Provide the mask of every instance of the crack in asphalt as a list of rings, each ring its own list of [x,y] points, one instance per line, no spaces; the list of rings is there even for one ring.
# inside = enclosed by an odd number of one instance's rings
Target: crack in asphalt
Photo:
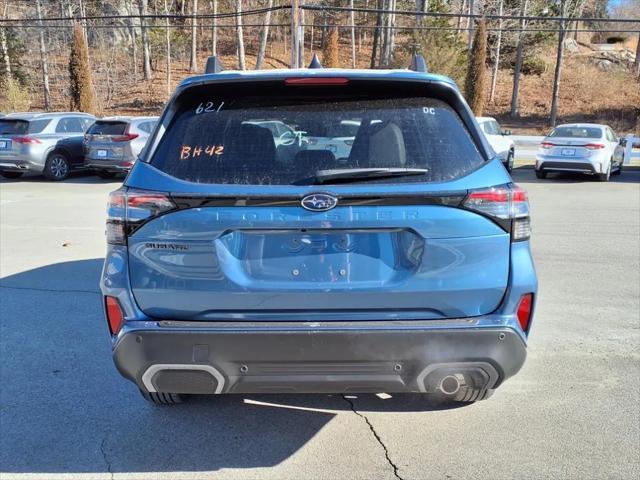
[[[103,438],[100,445],[100,449],[103,457],[103,459],[107,467],[107,470],[110,475],[110,478],[113,480],[114,478],[114,474],[112,470],[111,464],[112,463],[108,460],[105,448],[106,437],[104,438]]]
[[[46,292],[67,293],[83,293],[100,294],[101,292],[94,290],[67,290],[42,288],[28,287],[17,286],[3,285],[0,284],[0,288],[11,289],[23,290],[38,291]]]
[[[350,406],[351,410],[365,421],[374,437],[383,449],[387,463],[392,467],[393,471],[395,477],[400,480],[405,480],[400,476],[398,466],[392,461],[390,457],[389,452],[386,446],[370,421],[367,416],[357,411],[354,402],[343,394],[342,397]]]

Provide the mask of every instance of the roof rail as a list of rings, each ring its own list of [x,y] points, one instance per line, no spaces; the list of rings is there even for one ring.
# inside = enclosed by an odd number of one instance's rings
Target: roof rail
[[[408,69],[417,72],[428,73],[428,68],[426,62],[424,58],[421,54],[416,53],[412,57],[411,63]]]
[[[317,56],[318,55],[314,53],[314,54],[310,63],[308,67],[306,68],[313,69],[318,69],[323,68]]]
[[[225,70],[223,66],[216,56],[209,56],[206,63],[205,72],[206,74],[219,73]]]

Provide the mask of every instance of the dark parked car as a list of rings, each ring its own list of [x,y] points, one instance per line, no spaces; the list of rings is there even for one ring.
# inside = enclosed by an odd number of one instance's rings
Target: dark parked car
[[[101,285],[115,364],[122,375],[137,385],[146,399],[161,404],[178,402],[187,394],[286,392],[411,392],[467,403],[485,398],[523,366],[538,284],[529,245],[529,208],[526,193],[516,185],[493,153],[454,82],[446,77],[413,71],[311,69],[206,74],[183,80],[122,187],[111,194],[108,207],[107,250]],[[347,120],[358,126],[352,141],[338,159],[330,149],[300,150],[291,158],[279,155],[273,133],[263,125],[279,121],[301,135],[314,122],[337,128]]]

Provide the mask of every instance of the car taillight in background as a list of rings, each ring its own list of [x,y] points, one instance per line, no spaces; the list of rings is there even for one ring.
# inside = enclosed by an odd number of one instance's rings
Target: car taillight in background
[[[554,143],[548,142],[542,142],[540,146],[541,146],[542,149],[549,149],[556,145],[552,144]]]
[[[22,144],[40,144],[41,142],[36,138],[28,136],[17,136],[19,137],[14,137],[12,140],[17,143]]]
[[[108,244],[121,245],[126,244],[126,237],[144,222],[162,213],[177,208],[169,196],[160,193],[129,189],[118,189],[110,194],[107,209],[106,238]]]
[[[584,147],[590,150],[595,150],[604,149],[605,147],[605,145],[603,144],[592,143],[584,145]]]
[[[122,135],[116,135],[111,137],[111,140],[115,142],[124,142],[128,141],[133,140],[139,137],[139,135],[137,134],[126,133]]]
[[[469,193],[463,203],[465,208],[481,213],[493,219],[511,233],[511,237],[513,241],[520,241],[529,239],[531,231],[529,213],[529,205],[526,192],[518,186],[502,186],[473,191]]]

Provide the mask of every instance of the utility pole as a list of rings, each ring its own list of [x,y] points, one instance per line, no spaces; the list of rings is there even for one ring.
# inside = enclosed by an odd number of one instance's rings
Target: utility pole
[[[638,40],[636,48],[635,65],[635,70],[636,78],[637,76],[640,80],[640,31],[638,35]]]
[[[291,19],[291,55],[290,68],[300,68],[300,42],[299,35],[300,17],[299,0],[291,0],[291,11],[290,15]]]
[[[351,38],[351,52],[352,68],[356,69],[356,61],[355,38],[355,27],[354,10],[353,12],[354,4],[354,0],[350,0],[350,4],[349,5],[352,10],[350,12],[350,16]]]
[[[193,73],[197,71],[197,20],[198,0],[192,0],[192,6],[191,29],[191,47],[190,60],[189,71]]]
[[[557,121],[558,99],[562,64],[564,49],[564,42],[566,31],[566,25],[565,20],[559,20],[558,46],[557,55],[554,78],[550,119],[551,126],[555,126]],[[567,13],[567,9],[566,0],[560,0],[560,16],[565,17]]]
[[[518,40],[514,73],[512,94],[510,115],[513,119],[518,116],[518,104],[519,84],[523,60],[523,53],[526,22],[525,17],[527,13],[528,0],[521,0],[520,18],[521,16],[520,25],[520,31],[518,35]]]
[[[47,112],[50,107],[50,94],[49,81],[48,68],[47,55],[42,18],[41,5],[41,0],[36,0],[36,6],[40,29],[39,35],[40,45],[40,53],[42,65],[43,83],[43,87],[44,107]]]

